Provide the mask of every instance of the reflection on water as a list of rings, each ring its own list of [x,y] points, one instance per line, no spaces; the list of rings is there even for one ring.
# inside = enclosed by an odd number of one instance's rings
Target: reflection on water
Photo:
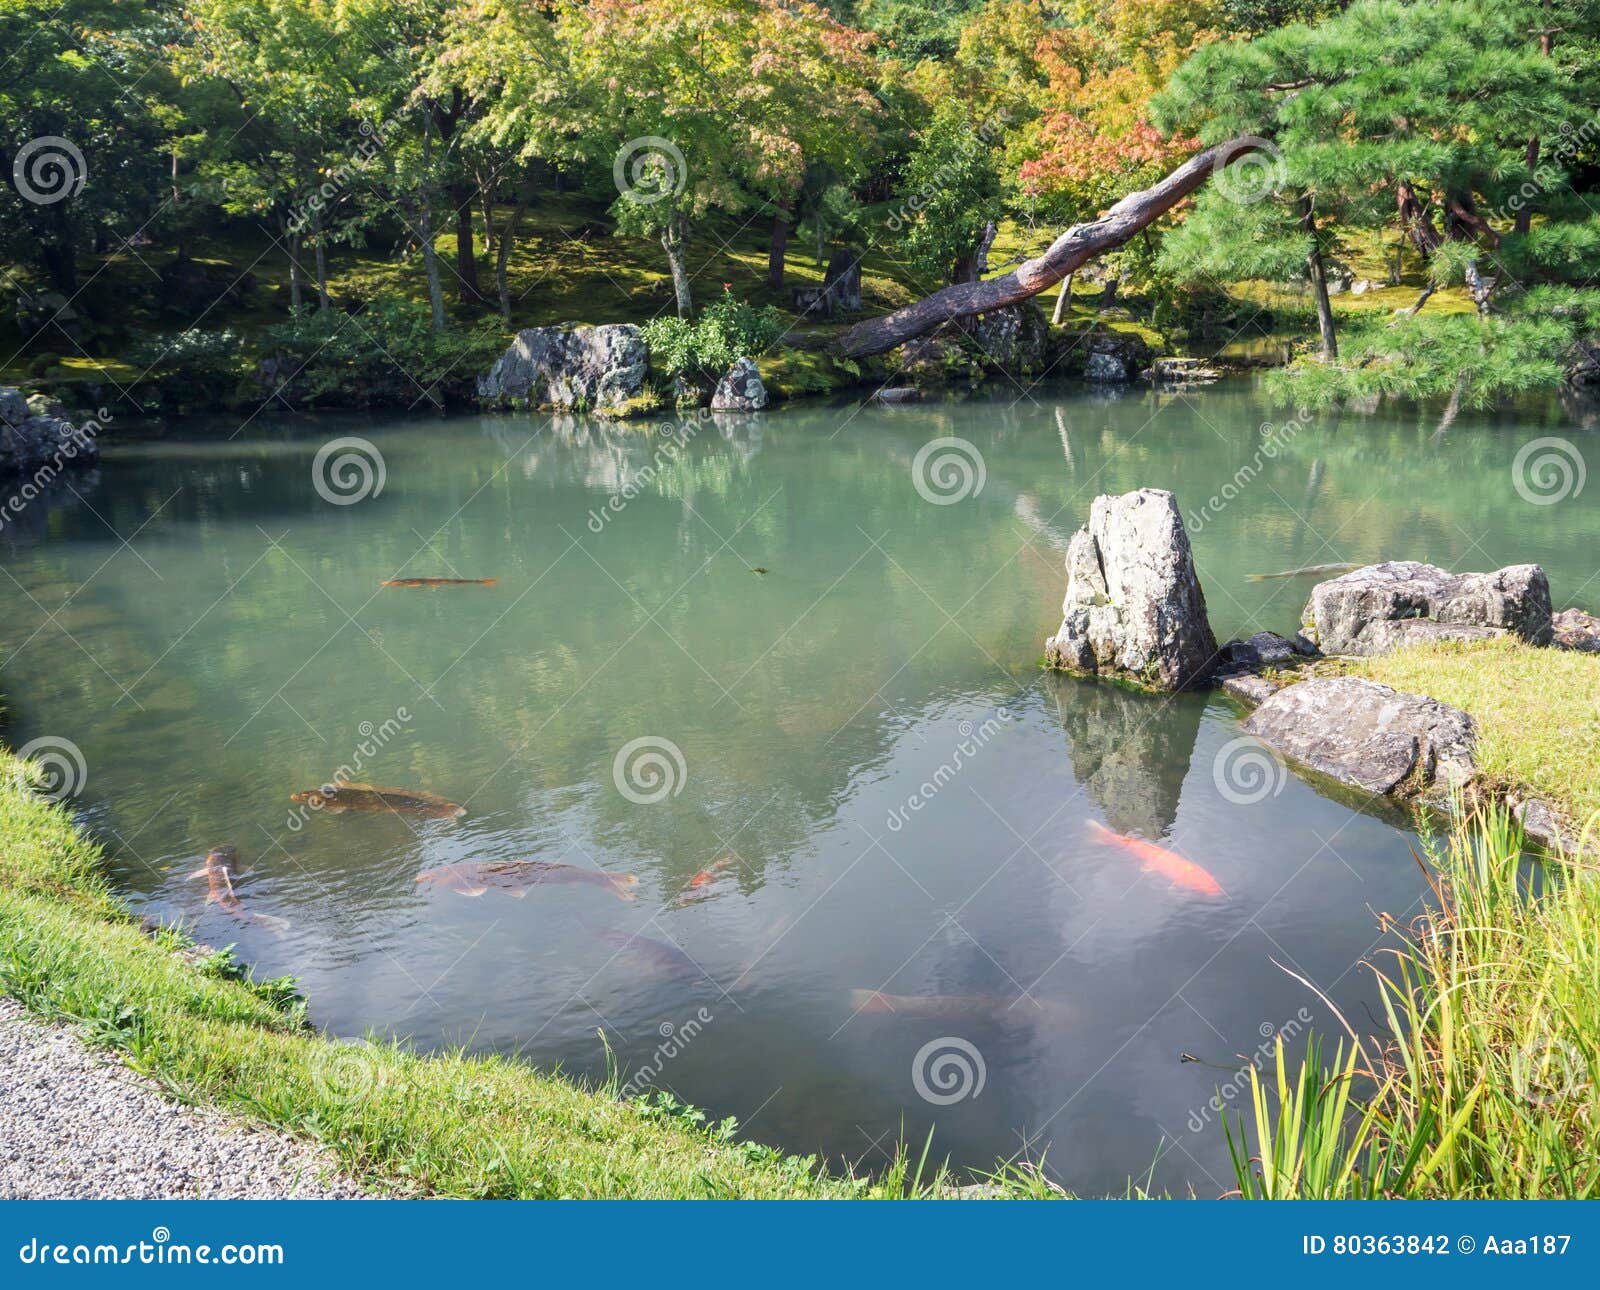
[[[1404,917],[1423,893],[1402,833],[1286,777],[1255,802],[1225,791],[1216,762],[1238,740],[1237,713],[1219,696],[1163,699],[1041,673],[1042,642],[1059,622],[1063,547],[1096,493],[1157,485],[1197,508],[1257,461],[1263,409],[1245,389],[1187,397],[1132,393],[910,409],[832,408],[703,420],[677,436],[533,417],[255,427],[229,443],[181,437],[108,444],[100,469],[2,531],[12,742],[59,733],[83,748],[89,782],[77,801],[135,905],[303,982],[319,1025],[511,1053],[585,1077],[604,1073],[601,1029],[626,1070],[782,1146],[874,1166],[899,1134],[966,1165],[1046,1152],[1051,1174],[1081,1192],[1122,1191],[1129,1176],[1212,1195],[1227,1187],[1226,1151],[1203,1109],[1226,1070],[1319,1003],[1277,962],[1314,981],[1355,1018],[1372,992],[1361,967],[1382,912]],[[1539,558],[1562,600],[1588,578],[1599,523],[1591,503],[1530,509],[1508,487],[1509,462],[1531,433],[1586,434],[1553,405],[1519,420],[1460,417],[1441,439],[1425,415],[1312,419],[1199,527],[1195,554],[1219,636],[1294,626],[1307,586],[1249,575],[1320,563],[1407,556],[1476,567]],[[384,489],[355,505],[329,505],[312,484],[317,448],[336,434],[369,437],[385,461]],[[467,813],[324,812],[290,800],[343,768],[357,781],[439,794]],[[982,456],[983,489],[947,506],[928,503],[912,478],[919,450],[938,437],[962,437]],[[1163,846],[1215,876],[1224,897],[1188,891],[1092,825]],[[246,920],[187,878],[217,846],[238,850],[229,880]],[[493,588],[381,588],[385,578],[497,578]]]

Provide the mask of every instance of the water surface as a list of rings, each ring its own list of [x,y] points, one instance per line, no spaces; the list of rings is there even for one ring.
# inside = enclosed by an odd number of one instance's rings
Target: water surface
[[[1555,406],[1517,417],[1461,418],[1438,440],[1434,419],[1413,413],[1311,418],[1287,432],[1246,387],[1179,397],[1070,394],[907,409],[813,408],[705,423],[676,451],[638,430],[532,416],[251,426],[231,441],[188,431],[108,446],[101,467],[0,530],[13,740],[71,738],[88,771],[75,803],[107,845],[132,903],[303,983],[319,1026],[511,1053],[585,1077],[604,1074],[602,1031],[622,1066],[770,1142],[875,1168],[900,1134],[970,1167],[1025,1153],[1079,1192],[1122,1191],[1129,1178],[1212,1196],[1232,1185],[1210,1098],[1245,1058],[1332,1020],[1294,971],[1364,1020],[1379,913],[1414,914],[1423,889],[1404,830],[1274,770],[1254,782],[1234,705],[1220,696],[1159,699],[1041,672],[1042,643],[1058,624],[1064,544],[1097,492],[1171,487],[1196,522],[1195,552],[1218,636],[1295,627],[1309,583],[1248,576],[1319,563],[1411,557],[1467,569],[1542,560],[1563,603],[1584,601],[1600,522],[1587,497],[1530,507],[1510,485],[1517,449],[1539,433],[1593,442]],[[469,899],[414,879],[447,864],[527,858],[638,876],[635,902],[580,884]],[[468,807],[460,821],[295,813],[288,794],[320,785],[343,765],[362,780],[432,790]],[[314,458],[328,439],[355,434],[377,445],[383,490],[352,505],[331,505],[315,488]],[[983,462],[982,491],[935,505],[917,488],[919,450],[939,438],[963,439]],[[1173,885],[1092,832],[1091,822],[1161,843],[1207,869],[1226,892],[1214,900]],[[221,842],[238,847],[243,906],[289,921],[286,931],[234,920],[185,877]],[[873,993],[958,997],[929,1016],[856,1006]],[[494,588],[381,590],[386,577],[498,578]],[[718,879],[684,894],[692,875],[726,857]]]

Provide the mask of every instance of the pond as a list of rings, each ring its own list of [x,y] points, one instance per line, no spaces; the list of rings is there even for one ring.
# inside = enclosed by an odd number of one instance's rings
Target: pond
[[[1588,436],[1555,405],[1450,425],[1412,411],[1286,418],[1241,383],[1183,396],[1062,391],[902,409],[826,406],[690,423],[673,435],[539,416],[251,424],[231,439],[194,430],[108,443],[101,466],[1,529],[11,743],[69,739],[83,759],[75,807],[109,848],[118,885],[137,909],[302,983],[319,1027],[499,1053],[601,1079],[610,1046],[622,1076],[740,1121],[749,1137],[873,1170],[899,1137],[967,1167],[1025,1154],[1074,1191],[1121,1193],[1129,1181],[1206,1197],[1232,1186],[1213,1096],[1245,1110],[1240,1063],[1337,1025],[1303,976],[1361,1026],[1371,1025],[1379,915],[1415,916],[1424,888],[1404,825],[1324,796],[1239,736],[1239,710],[1221,694],[1159,698],[1042,672],[1043,641],[1058,625],[1065,543],[1096,493],[1171,487],[1192,521],[1196,558],[1218,636],[1295,628],[1311,580],[1254,576],[1303,566],[1407,557],[1468,569],[1542,560],[1563,606],[1592,575],[1600,515],[1588,504],[1529,505],[1512,485],[1517,450],[1536,435]],[[343,768],[356,780],[434,792],[466,807],[460,818],[311,810],[290,800]],[[618,883],[546,882],[468,893],[416,878],[447,866],[526,861],[607,871]],[[238,917],[189,876],[221,844],[236,846]],[[1110,832],[1159,844],[1203,869],[1222,891],[1173,880]],[[386,578],[496,578],[493,586],[381,587]]]

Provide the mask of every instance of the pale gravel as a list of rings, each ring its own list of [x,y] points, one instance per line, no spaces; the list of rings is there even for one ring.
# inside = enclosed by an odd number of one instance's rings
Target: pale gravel
[[[368,1193],[343,1173],[328,1153],[277,1131],[215,1110],[182,1105],[164,1096],[154,1085],[105,1054],[87,1047],[67,1027],[39,1022],[14,1001],[0,997],[0,1199],[277,1199],[352,1199]]]

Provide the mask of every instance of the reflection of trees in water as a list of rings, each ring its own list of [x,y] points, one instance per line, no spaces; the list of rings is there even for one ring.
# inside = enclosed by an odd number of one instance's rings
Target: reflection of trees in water
[[[1112,829],[1156,840],[1164,836],[1176,819],[1183,782],[1188,772],[1205,704],[1194,696],[1154,696],[1135,693],[1114,684],[1051,675],[1048,682],[1066,734],[1074,777],[1101,809]]]

